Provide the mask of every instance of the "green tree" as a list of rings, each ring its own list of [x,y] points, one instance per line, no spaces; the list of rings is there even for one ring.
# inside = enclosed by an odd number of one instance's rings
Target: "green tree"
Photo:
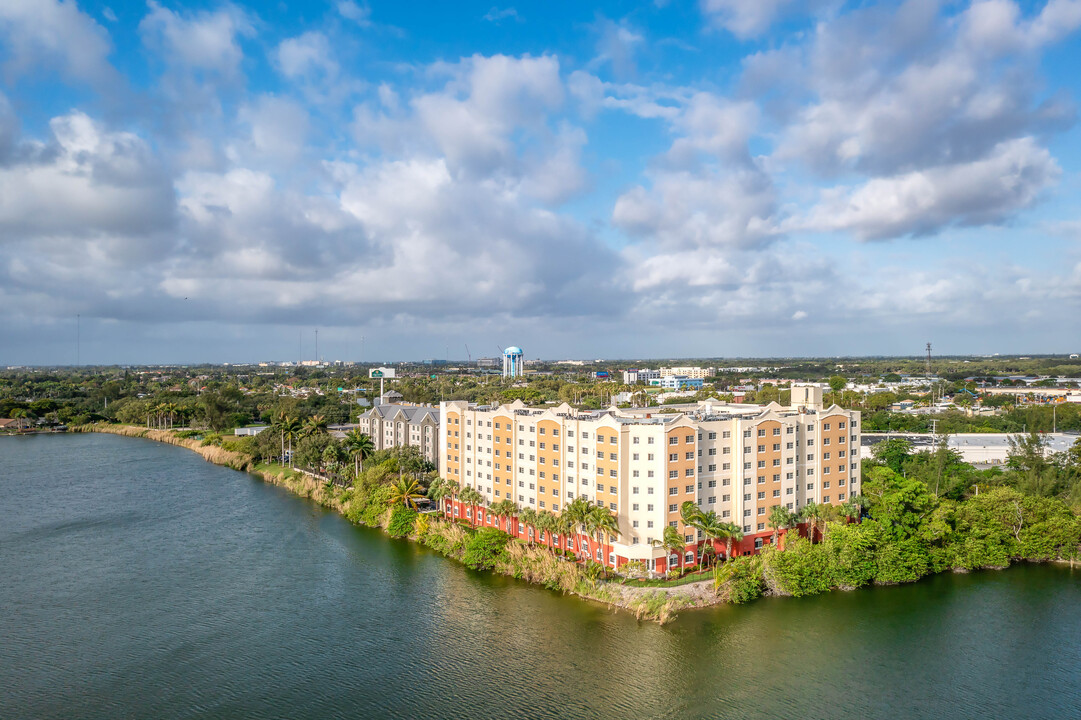
[[[369,435],[360,431],[359,428],[354,428],[347,433],[344,441],[345,447],[354,460],[355,466],[355,475],[359,476],[363,466],[363,461],[370,457],[374,450],[374,443]]]
[[[416,478],[400,478],[391,485],[392,490],[391,501],[394,504],[400,504],[417,510],[417,500],[424,498],[426,496],[421,492],[422,488]]]
[[[677,528],[669,526],[665,526],[661,540],[653,539],[653,545],[662,547],[665,551],[666,555],[666,568],[670,569],[670,559],[672,554],[678,553],[680,569],[683,565],[685,542],[684,538]]]
[[[783,529],[787,530],[799,519],[783,505],[776,505],[771,508],[767,522],[773,531],[772,536],[772,544],[777,548],[779,537],[779,531]]]

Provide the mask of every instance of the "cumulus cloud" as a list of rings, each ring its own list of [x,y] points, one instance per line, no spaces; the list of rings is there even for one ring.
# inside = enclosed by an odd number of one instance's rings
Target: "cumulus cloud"
[[[1059,167],[1047,150],[1038,146],[1032,138],[1022,138],[997,145],[987,157],[967,163],[942,166],[885,178],[876,178],[855,189],[837,188],[824,192],[822,201],[811,210],[806,218],[793,222],[792,228],[819,230],[847,230],[865,241],[933,233],[951,225],[981,225],[1001,223],[1032,204],[1041,192],[1056,182],[1060,174]]]
[[[227,5],[217,11],[203,11],[181,14],[164,7],[153,0],[148,1],[150,11],[139,24],[145,45],[161,52],[170,62],[185,69],[213,73],[226,78],[232,78],[240,75],[240,66],[244,56],[238,37],[254,35],[254,27],[247,14],[235,6]]]
[[[338,64],[335,60],[327,38],[322,32],[310,31],[296,37],[286,39],[279,44],[276,54],[277,66],[285,77],[292,79],[307,78],[319,73],[330,79],[338,73]]]
[[[0,167],[0,236],[10,242],[27,242],[31,237],[54,236],[83,236],[103,233],[135,238],[161,230],[170,224],[174,207],[174,198],[169,179],[145,142],[132,133],[108,131],[82,112],[76,112],[55,118],[50,123],[51,138],[45,143],[29,141],[20,144],[14,161]]]
[[[58,70],[67,80],[87,82],[102,89],[108,84],[117,81],[117,76],[108,59],[112,51],[112,44],[106,30],[73,2],[62,2],[58,0],[7,0],[0,4],[0,57],[5,57],[2,67],[7,82],[12,83],[20,76],[46,68]]]
[[[728,31],[740,38],[749,38],[758,36],[767,30],[785,9],[797,3],[797,0],[700,0],[701,10],[710,24]]]

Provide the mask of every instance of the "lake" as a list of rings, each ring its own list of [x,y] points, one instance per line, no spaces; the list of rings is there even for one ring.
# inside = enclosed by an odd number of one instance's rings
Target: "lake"
[[[1023,565],[1005,571],[941,575],[916,584],[686,612],[665,627],[524,583],[473,571],[407,541],[391,540],[246,474],[215,466],[182,448],[114,435],[0,437],[0,718],[622,718],[1056,718],[1081,716],[1081,568]]]

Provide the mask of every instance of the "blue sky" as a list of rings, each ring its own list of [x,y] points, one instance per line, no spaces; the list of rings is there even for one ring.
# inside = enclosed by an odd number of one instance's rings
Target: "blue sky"
[[[1074,352],[1081,346],[1081,158],[1077,122],[1081,59],[1081,0],[869,3],[788,0],[712,0],[641,3],[372,3],[73,2],[10,0],[0,5],[0,343],[0,364],[71,363],[78,322],[82,363],[240,361],[313,357],[316,328],[323,358],[383,360],[493,354],[500,345],[521,344],[529,358],[917,354],[928,340],[942,353]]]

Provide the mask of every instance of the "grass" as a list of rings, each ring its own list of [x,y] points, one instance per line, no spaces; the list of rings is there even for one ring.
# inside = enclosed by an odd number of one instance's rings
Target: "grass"
[[[713,579],[713,569],[694,572],[673,580],[652,579],[632,580],[631,579],[625,580],[623,584],[628,587],[676,587],[702,581]]]

